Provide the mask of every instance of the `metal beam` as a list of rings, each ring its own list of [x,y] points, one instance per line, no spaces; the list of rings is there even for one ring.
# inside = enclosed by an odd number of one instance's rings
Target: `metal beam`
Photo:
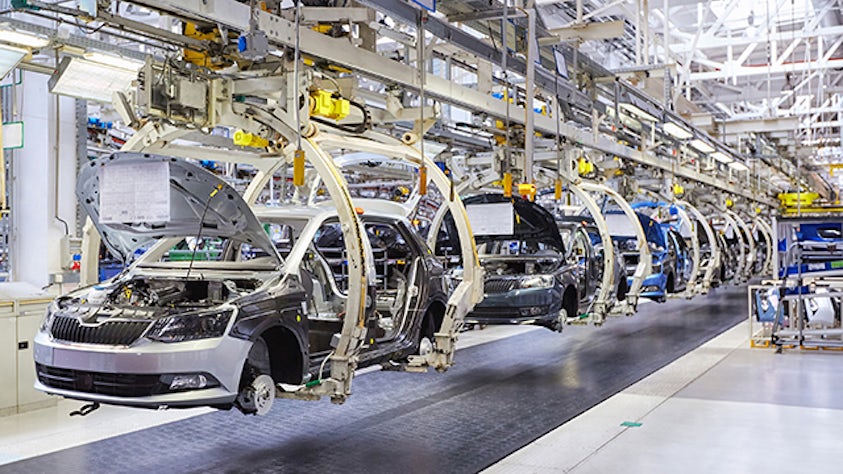
[[[823,69],[834,69],[843,68],[843,59],[835,59],[826,61],[810,61],[798,63],[768,66],[752,66],[728,67],[728,64],[723,70],[692,73],[689,74],[689,80],[693,82],[697,81],[723,79],[728,79],[736,77],[745,77],[777,74],[794,73],[798,73]]]
[[[552,45],[563,41],[576,40],[597,40],[613,38],[623,36],[624,32],[624,22],[619,20],[618,21],[587,23],[581,24],[576,24],[569,27],[556,29],[549,31],[555,36],[544,38],[540,38],[538,41],[540,45]]]
[[[690,42],[671,45],[671,52],[676,53],[686,53],[701,50],[714,49],[723,50],[730,46],[742,46],[757,43],[766,44],[773,41],[780,42],[787,42],[809,38],[816,38],[822,36],[830,36],[837,37],[843,35],[843,25],[837,26],[819,28],[809,31],[790,31],[773,33],[769,35],[761,35],[750,37],[719,37],[702,35],[695,46],[693,48]]]
[[[469,21],[474,21],[483,20],[487,21],[492,20],[497,20],[503,18],[503,8],[496,8],[493,9],[460,13],[448,15],[448,21],[453,23]],[[516,9],[515,11],[507,11],[507,17],[512,18],[522,17],[526,15]]]
[[[784,117],[786,118],[773,119],[741,120],[717,122],[717,127],[719,135],[731,135],[746,134],[752,132],[760,133],[769,132],[784,132],[796,130],[799,126],[799,120],[795,117]]]
[[[496,64],[500,62],[501,52],[491,45],[444,21],[429,15],[426,25],[426,30],[435,36],[454,44],[480,59]],[[554,72],[537,65],[536,70],[536,85],[552,94],[558,90],[560,97],[575,106],[591,109],[591,100],[567,81],[561,78]],[[359,3],[383,12],[410,25],[415,25],[418,10],[408,3],[391,0],[358,0]],[[510,55],[507,59],[508,69],[525,77],[527,70],[526,61],[520,57]]]

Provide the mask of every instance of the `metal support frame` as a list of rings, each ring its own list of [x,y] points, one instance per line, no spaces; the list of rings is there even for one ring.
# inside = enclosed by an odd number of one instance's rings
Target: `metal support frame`
[[[680,219],[688,222],[691,227],[692,235],[691,239],[692,245],[692,270],[685,289],[679,296],[684,297],[689,299],[693,297],[696,291],[695,290],[696,280],[699,274],[701,265],[701,259],[699,239],[697,234],[697,230],[694,225],[694,220],[691,219],[688,213],[683,207],[677,205],[676,208]]]
[[[612,198],[632,223],[635,230],[638,245],[639,261],[633,276],[633,281],[628,291],[625,301],[621,304],[616,305],[612,312],[630,315],[634,313],[637,308],[638,300],[644,280],[652,272],[652,255],[649,248],[644,231],[634,210],[626,200],[615,190],[605,185],[587,182],[583,182],[578,185],[585,191],[605,194]]]
[[[726,220],[727,227],[731,226],[733,228],[739,243],[738,247],[739,251],[738,266],[735,270],[734,278],[737,283],[742,283],[746,278],[746,252],[744,248],[744,240],[741,234],[739,226],[731,214],[727,211],[720,215]]]
[[[686,289],[686,294],[695,283],[699,271],[703,271],[703,276],[701,282],[693,288],[694,293],[707,294],[711,287],[711,283],[714,276],[714,272],[721,257],[719,245],[713,230],[707,219],[697,208],[686,201],[681,200],[677,200],[677,204],[685,207],[694,217],[697,225],[701,225],[705,233],[711,249],[711,253],[708,264],[702,269],[697,267],[697,261],[698,257],[695,257],[695,267],[688,284],[689,289]],[[696,244],[695,253],[699,252],[699,240],[695,229],[695,233],[694,237]]]
[[[751,273],[753,269],[756,259],[755,242],[750,229],[745,222],[738,214],[728,209],[725,213],[731,216],[743,232],[741,233],[744,237],[749,250],[746,259],[744,270],[744,280],[747,280],[753,276]]]
[[[431,158],[422,155],[419,149],[407,144],[397,143],[390,137],[369,133],[367,138],[337,135],[321,132],[312,139],[325,150],[337,149],[370,153],[398,160],[416,167],[426,166],[428,178],[437,188],[445,201],[440,209],[450,211],[459,235],[463,269],[461,280],[448,299],[446,311],[439,331],[435,335],[435,350],[424,356],[411,356],[407,370],[420,371],[430,366],[442,372],[452,365],[456,341],[465,316],[483,299],[483,270],[477,257],[475,242],[464,206],[458,195],[451,199],[451,181]],[[376,137],[382,140],[378,141],[371,139]],[[435,236],[437,232],[430,232]]]
[[[773,239],[773,231],[769,224],[766,223],[761,216],[756,216],[753,220],[754,224],[767,242],[766,255],[764,264],[762,267],[761,273],[770,274],[771,278],[775,278],[776,276],[772,274],[773,261],[776,242]]]
[[[567,318],[570,323],[585,323],[590,322],[596,325],[602,325],[606,317],[611,311],[615,303],[618,303],[612,284],[616,276],[614,274],[615,252],[614,245],[604,217],[598,204],[589,194],[576,183],[568,182],[568,188],[583,204],[593,219],[598,230],[603,248],[603,267],[602,278],[599,291],[596,296],[587,320],[582,320],[575,316]],[[617,277],[626,278],[625,273]]]

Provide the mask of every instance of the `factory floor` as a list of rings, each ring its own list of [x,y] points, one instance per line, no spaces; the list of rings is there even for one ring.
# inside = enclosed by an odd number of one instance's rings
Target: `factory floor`
[[[403,374],[376,372],[355,379],[355,394],[345,406],[285,401],[261,418],[204,409],[160,412],[104,407],[84,418],[66,416],[82,404],[64,400],[55,408],[0,418],[0,472],[326,472],[464,472],[521,473],[572,472],[576,473],[745,472],[805,472],[812,468],[832,469],[839,464],[839,427],[843,421],[843,379],[839,375],[843,353],[786,351],[779,355],[768,349],[749,349],[744,289],[736,288],[688,301],[643,304],[635,317],[608,321],[603,328],[570,327],[561,335],[536,327],[494,327],[462,334],[458,365],[445,374]]]
[[[748,323],[744,322],[512,454],[487,469],[486,473],[662,473],[763,472],[767,473],[820,472],[838,469],[843,413],[843,354],[835,351],[801,351],[795,348],[776,355],[772,349],[749,348]]]

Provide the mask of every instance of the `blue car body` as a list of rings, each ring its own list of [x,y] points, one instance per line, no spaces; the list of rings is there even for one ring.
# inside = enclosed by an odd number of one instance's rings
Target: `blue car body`
[[[692,264],[687,248],[681,236],[670,224],[662,224],[641,213],[635,212],[645,234],[652,257],[652,263],[651,274],[644,278],[639,296],[661,302],[665,301],[668,294],[684,290],[687,279],[687,270]],[[632,285],[633,276],[639,260],[639,253],[637,247],[637,239],[633,236],[612,236],[623,254],[629,287]],[[621,214],[621,211],[608,211],[607,214]]]

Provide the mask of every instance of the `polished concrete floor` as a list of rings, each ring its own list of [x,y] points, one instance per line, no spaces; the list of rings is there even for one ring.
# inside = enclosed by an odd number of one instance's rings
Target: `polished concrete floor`
[[[839,376],[843,353],[790,351],[778,356],[769,350],[748,348],[748,329],[743,321],[746,290],[732,289],[706,298],[645,305],[636,317],[608,321],[604,328],[572,327],[561,335],[533,328],[492,328],[463,334],[457,366],[446,374],[366,374],[355,381],[355,395],[345,407],[299,402],[279,403],[268,417],[258,418],[205,410],[153,412],[107,407],[83,419],[65,416],[80,404],[64,401],[58,408],[0,419],[0,472],[478,472],[640,472],[751,472],[803,472],[810,468],[836,469],[838,457],[836,428],[843,419],[843,399],[835,396],[843,382]],[[383,390],[384,384],[395,384],[392,391]]]
[[[769,349],[751,349],[748,342],[748,324],[741,324],[509,456],[485,471],[489,473],[701,473],[709,474],[713,472],[750,473],[837,472],[840,468],[843,416],[843,353],[790,350],[778,355]]]

